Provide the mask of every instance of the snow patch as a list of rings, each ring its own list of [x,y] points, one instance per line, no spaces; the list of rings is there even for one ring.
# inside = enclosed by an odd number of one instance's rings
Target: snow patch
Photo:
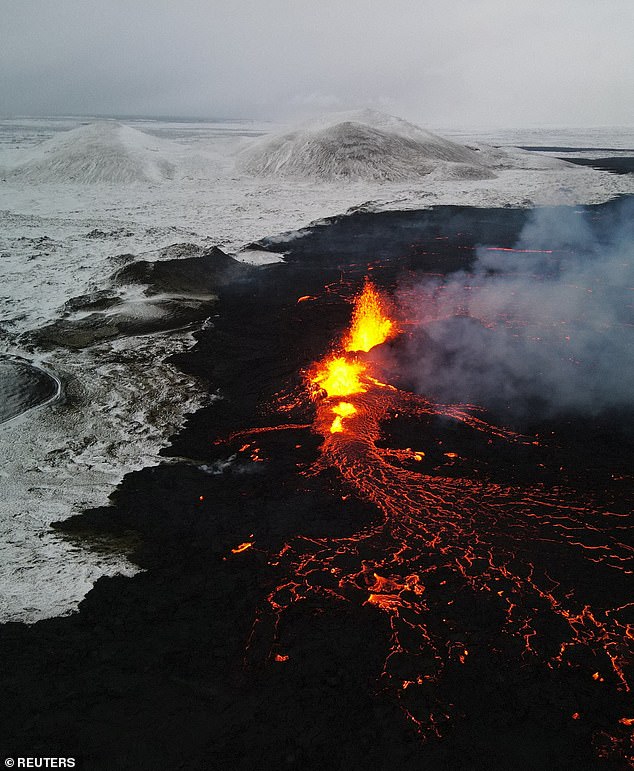
[[[233,256],[237,260],[252,265],[263,265],[276,263],[284,261],[283,256],[277,253],[274,253],[259,249],[250,248],[242,250]]]

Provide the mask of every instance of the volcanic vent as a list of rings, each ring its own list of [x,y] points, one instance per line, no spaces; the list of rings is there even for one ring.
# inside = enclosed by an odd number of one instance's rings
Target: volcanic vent
[[[449,695],[469,662],[511,656],[562,679],[567,671],[585,669],[588,683],[604,684],[617,700],[630,693],[633,627],[626,620],[628,603],[594,607],[591,591],[569,589],[569,565],[581,562],[624,577],[632,569],[630,549],[613,534],[621,514],[598,510],[562,488],[550,489],[540,484],[514,485],[458,471],[470,460],[446,445],[444,474],[427,461],[431,432],[418,431],[418,445],[393,447],[385,427],[394,423],[439,425],[449,423],[490,445],[537,449],[539,441],[487,422],[476,405],[438,404],[384,382],[374,355],[380,346],[399,335],[408,320],[396,318],[389,301],[368,279],[355,301],[350,328],[323,359],[305,371],[305,392],[279,401],[285,416],[308,401],[314,406],[313,431],[322,437],[318,461],[304,474],[311,476],[336,471],[341,481],[344,501],[351,493],[376,507],[379,519],[347,537],[295,537],[268,559],[282,577],[258,612],[248,644],[247,658],[265,650],[270,661],[286,661],[283,619],[299,603],[359,603],[389,618],[390,642],[380,676],[381,689],[390,694],[421,738],[443,735],[462,715]],[[595,736],[599,755],[616,746],[630,717],[624,714],[617,725],[607,726]],[[301,428],[297,424],[287,423],[235,434],[241,443],[251,435]],[[467,620],[472,602],[480,610],[477,624]],[[577,720],[580,712],[570,710],[570,719]]]

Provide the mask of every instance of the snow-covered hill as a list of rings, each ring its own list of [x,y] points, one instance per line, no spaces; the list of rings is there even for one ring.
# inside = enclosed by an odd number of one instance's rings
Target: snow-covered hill
[[[431,133],[401,119],[371,110],[358,111],[333,114],[290,131],[260,138],[239,152],[237,162],[240,169],[255,176],[269,176],[311,178],[329,181],[343,180],[392,181],[416,180],[438,170],[446,171],[451,178],[485,179],[493,177],[486,157],[474,150]]]
[[[3,177],[38,183],[56,182],[89,183],[113,183],[158,182],[175,177],[175,165],[170,159],[177,148],[174,143],[150,136],[138,130],[113,121],[99,121],[64,132],[45,141],[31,150],[12,167],[4,172]]]

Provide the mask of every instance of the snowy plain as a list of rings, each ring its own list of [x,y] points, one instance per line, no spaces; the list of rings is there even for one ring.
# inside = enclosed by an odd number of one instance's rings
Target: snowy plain
[[[115,123],[82,118],[0,120],[0,354],[20,355],[58,374],[64,386],[64,399],[0,425],[0,620],[32,621],[73,611],[99,576],[137,570],[113,544],[73,544],[52,532],[50,523],[102,504],[126,472],[159,462],[158,453],[186,416],[209,398],[206,388],[163,361],[167,355],[193,344],[190,330],[121,338],[78,349],[42,350],[32,344],[29,333],[58,318],[71,298],[112,287],[110,279],[123,253],[144,260],[162,259],[161,249],[177,242],[218,247],[242,260],[257,262],[260,255],[243,247],[260,238],[303,228],[312,222],[362,206],[368,210],[415,209],[444,204],[523,207],[601,202],[621,193],[634,193],[634,175],[617,175],[563,163],[549,156],[514,149],[519,145],[566,146],[631,149],[634,145],[633,130],[623,127],[578,130],[566,128],[512,130],[454,129],[437,132],[487,157],[492,177],[476,179],[456,176],[452,165],[440,160],[421,178],[388,183],[369,179],[325,181],[309,176],[254,176],[237,161],[253,145],[288,131],[288,127],[252,122],[125,120]]]

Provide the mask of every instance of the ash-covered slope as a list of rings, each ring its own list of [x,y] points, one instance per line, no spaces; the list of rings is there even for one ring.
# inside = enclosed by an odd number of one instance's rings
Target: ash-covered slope
[[[31,182],[113,183],[158,182],[173,178],[176,168],[169,158],[176,148],[171,142],[157,139],[137,130],[113,121],[100,121],[70,130],[46,140],[29,152],[28,156],[6,172],[5,176]]]
[[[487,160],[476,151],[431,133],[401,119],[371,110],[337,113],[302,126],[289,132],[277,134],[257,140],[241,151],[238,157],[238,166],[247,173],[257,176],[270,176],[311,178],[329,181],[342,180],[393,181],[416,180],[438,170],[445,171],[452,177],[487,178],[494,176],[488,168]]]

